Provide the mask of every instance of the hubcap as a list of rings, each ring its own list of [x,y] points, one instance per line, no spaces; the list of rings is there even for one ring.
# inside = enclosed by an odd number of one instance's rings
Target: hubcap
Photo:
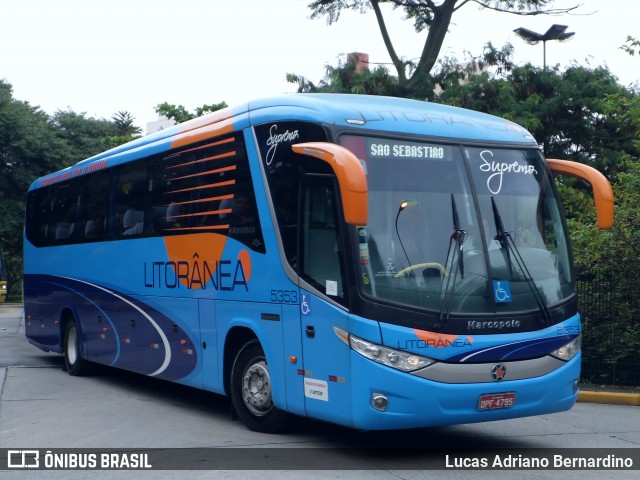
[[[242,392],[243,400],[247,408],[256,416],[262,416],[267,414],[272,408],[271,390],[271,383],[268,368],[265,361],[261,360],[251,365],[244,373],[242,384]]]
[[[77,359],[78,354],[77,347],[77,331],[74,327],[69,331],[68,338],[66,348],[67,359],[71,365],[75,364]]]

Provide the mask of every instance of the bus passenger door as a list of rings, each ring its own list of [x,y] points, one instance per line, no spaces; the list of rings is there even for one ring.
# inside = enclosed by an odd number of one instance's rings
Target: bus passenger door
[[[338,338],[334,331],[334,325],[347,331],[348,311],[342,306],[346,304],[345,264],[338,210],[337,188],[332,175],[304,175],[301,191],[301,200],[299,260],[299,271],[303,282],[300,291],[300,311],[303,352],[305,408],[308,416],[334,422],[349,423],[351,416],[351,398],[349,372],[349,347]]]

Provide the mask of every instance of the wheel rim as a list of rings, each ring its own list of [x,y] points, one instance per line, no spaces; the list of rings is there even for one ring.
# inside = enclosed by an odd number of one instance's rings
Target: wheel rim
[[[250,365],[244,373],[242,383],[242,396],[244,404],[251,413],[257,416],[263,416],[267,414],[273,406],[271,396],[271,385],[269,371],[264,359]]]
[[[71,328],[68,332],[66,349],[66,353],[69,364],[71,365],[75,364],[78,356],[77,341],[77,328]]]

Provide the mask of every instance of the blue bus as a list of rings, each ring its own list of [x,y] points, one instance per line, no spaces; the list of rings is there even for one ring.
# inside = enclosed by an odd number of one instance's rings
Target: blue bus
[[[577,176],[592,184],[599,227],[612,227],[613,197],[609,182],[591,167],[560,160],[545,160],[535,139],[520,126],[496,117],[447,106],[395,98],[342,95],[290,95],[254,101],[207,115],[131,142],[34,181],[28,193],[24,244],[26,337],[41,350],[62,353],[68,374],[83,375],[95,364],[103,364],[229,396],[237,416],[252,430],[272,433],[282,428],[293,413],[359,429],[397,429],[498,420],[567,410],[575,403],[579,387],[581,332],[571,248],[552,172]]]

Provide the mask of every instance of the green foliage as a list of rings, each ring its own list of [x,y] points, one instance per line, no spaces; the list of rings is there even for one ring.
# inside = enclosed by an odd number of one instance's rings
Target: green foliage
[[[635,56],[636,53],[640,53],[640,40],[639,40],[632,36],[627,36],[626,44],[620,47],[620,48],[631,56]]]
[[[210,112],[214,112],[222,109],[228,107],[226,102],[223,101],[216,104],[204,105],[200,107],[197,107],[194,113],[190,112],[184,105],[176,105],[165,102],[157,105],[155,109],[156,113],[163,115],[167,118],[175,120],[178,123],[182,123]]]
[[[7,282],[7,302],[14,302],[18,303],[22,302],[22,291],[23,261],[21,256],[19,256],[5,252],[4,258],[5,262],[5,271]]]
[[[392,76],[384,66],[378,66],[372,71],[366,68],[359,72],[356,71],[355,64],[351,63],[341,64],[336,67],[327,66],[325,76],[317,85],[303,77],[293,74],[287,74],[287,80],[291,83],[298,84],[298,93],[337,93],[400,96],[405,92],[398,83],[396,78]]]
[[[0,212],[0,247],[5,255],[10,293],[14,293],[20,284],[22,257],[22,238],[25,196],[30,184],[37,178],[70,165],[132,139],[139,131],[133,124],[133,118],[125,111],[114,115],[120,122],[89,118],[83,113],[79,114],[71,111],[58,111],[51,117],[39,108],[14,99],[12,85],[0,79],[0,197],[2,201]]]
[[[609,70],[603,67],[592,69],[582,66],[572,66],[561,72],[558,68],[542,70],[529,64],[516,68],[504,75],[491,75],[486,72],[468,77],[464,82],[450,82],[438,100],[446,103],[489,113],[507,118],[527,128],[543,146],[546,157],[569,159],[592,165],[612,180],[634,160],[640,157],[638,134],[640,130],[640,99],[635,91],[622,86]]]
[[[53,129],[57,136],[63,140],[69,150],[62,158],[64,166],[69,166],[87,158],[131,140],[136,137],[132,134],[125,134],[122,124],[103,119],[87,118],[85,113],[76,113],[70,110],[64,111],[58,110],[51,119]],[[136,131],[136,127],[131,126],[127,131],[131,132]]]
[[[25,102],[14,100],[11,85],[0,80],[0,198],[2,198],[2,207],[0,211],[0,247],[7,255],[15,252],[21,257],[22,245],[22,230],[24,210],[24,197],[31,182],[36,178],[59,167],[59,158],[69,153],[70,149],[56,133],[47,114]]]
[[[155,109],[156,113],[165,116],[166,118],[175,120],[178,123],[182,123],[191,119],[195,116],[187,110],[183,105],[175,105],[164,102],[157,105]]]
[[[22,238],[24,211],[24,200],[30,184],[37,178],[68,166],[129,141],[140,135],[140,128],[136,127],[132,115],[126,111],[117,111],[110,120],[90,118],[84,113],[77,113],[70,110],[56,112],[50,116],[38,108],[14,99],[11,85],[0,79],[0,197],[2,201],[0,212],[0,248],[4,251],[10,292],[17,295],[16,288],[21,284]],[[226,107],[226,102],[217,104],[205,105],[196,109],[194,115],[181,106],[162,104],[157,107],[170,117],[183,115],[184,120]]]
[[[640,269],[640,243],[637,238],[640,233],[640,170],[640,162],[637,158],[625,172],[619,173],[617,181],[613,183],[615,203],[615,225],[610,231],[600,232],[591,221],[592,213],[587,216],[577,216],[571,220],[572,239],[577,252],[576,257],[578,267],[585,268],[594,265],[598,265],[608,269],[617,270],[622,273],[629,272],[630,282],[635,284],[637,273]],[[640,299],[639,295],[632,295],[636,298]]]
[[[206,104],[200,107],[196,107],[195,113],[197,117],[223,109],[228,107],[228,104],[224,101],[214,104]]]
[[[134,125],[135,120],[131,113],[126,111],[119,111],[113,115],[111,119],[115,127],[116,132],[118,137],[135,137],[139,136],[142,132],[141,128]]]
[[[567,13],[578,6],[557,9],[552,7],[554,0],[444,0],[440,2],[428,0],[315,0],[308,5],[312,12],[311,18],[326,17],[330,24],[339,20],[342,10],[351,10],[364,14],[370,10],[374,12],[382,39],[394,66],[399,84],[402,88],[414,89],[430,74],[435,66],[448,31],[455,13],[467,5],[474,4],[482,10],[491,10],[519,15],[535,15]],[[412,20],[414,30],[419,33],[427,31],[419,60],[415,63],[406,62],[396,51],[388,32],[381,4],[391,5],[395,9],[400,8],[405,12],[406,18]],[[406,72],[409,66],[411,70],[409,77]]]
[[[597,360],[607,366],[606,377],[593,379],[602,382],[640,385],[640,373],[624,371],[623,364],[631,365],[640,363],[640,297],[637,293],[637,273],[640,269],[640,244],[637,239],[640,232],[640,164],[636,159],[625,172],[621,172],[613,186],[616,201],[615,224],[611,231],[598,231],[594,224],[575,219],[569,222],[578,271],[583,273],[579,278],[579,286],[582,290],[581,309],[585,326],[585,362]]]

